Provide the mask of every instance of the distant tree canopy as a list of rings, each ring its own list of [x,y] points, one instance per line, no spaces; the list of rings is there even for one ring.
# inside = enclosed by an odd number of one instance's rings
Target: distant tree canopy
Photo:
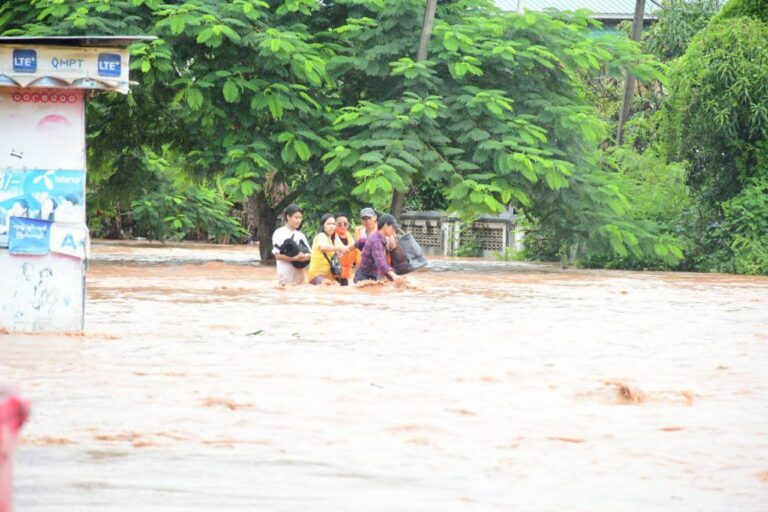
[[[710,20],[720,9],[724,0],[663,0],[662,8],[657,11],[657,20],[652,24],[643,38],[645,49],[665,61],[678,57],[684,53],[693,37],[701,30],[706,27]]]
[[[712,23],[693,39],[686,52],[673,67],[670,73],[669,96],[662,113],[661,134],[663,145],[671,159],[690,162],[689,182],[705,210],[705,217],[712,227],[706,237],[708,245],[699,252],[717,254],[719,269],[748,273],[768,273],[768,129],[768,24],[755,14],[764,14],[766,4],[762,2],[730,2]]]
[[[715,19],[716,23],[730,18],[745,17],[750,17],[758,19],[764,22],[768,22],[768,3],[764,0],[729,0]]]
[[[764,86],[768,74],[768,25],[755,19],[737,18],[725,22],[715,23],[696,37],[685,54],[671,72],[670,91],[663,131],[672,158],[689,160],[692,164],[690,183],[713,203],[734,197],[749,178],[768,171],[758,165],[760,153],[766,150],[765,144],[768,139],[768,89]]]
[[[203,184],[208,192],[247,206],[255,217],[264,261],[269,256],[270,236],[278,211],[292,199],[317,204],[370,202],[386,209],[393,189],[405,191],[414,187],[440,192],[450,209],[468,216],[514,207],[553,234],[558,243],[602,245],[620,254],[652,253],[675,261],[681,254],[671,238],[659,234],[654,225],[625,215],[632,206],[622,179],[598,146],[607,134],[578,77],[598,70],[617,75],[626,67],[641,79],[661,78],[658,65],[627,39],[593,37],[594,23],[585,12],[557,14],[503,13],[486,0],[461,0],[440,3],[427,62],[415,61],[424,0],[252,0],[163,2],[159,0],[11,0],[0,7],[0,31],[9,34],[155,34],[159,40],[132,45],[132,71],[140,85],[129,99],[101,95],[89,106],[91,193],[104,212],[121,204],[114,216],[124,218],[129,203],[133,216],[146,221],[144,229],[216,229],[226,237],[238,233],[214,212],[231,203],[216,203],[209,194],[196,194],[193,183]]]

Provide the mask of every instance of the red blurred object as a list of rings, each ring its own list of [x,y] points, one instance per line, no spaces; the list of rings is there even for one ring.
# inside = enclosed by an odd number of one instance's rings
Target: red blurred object
[[[11,391],[0,390],[0,512],[10,512],[12,497],[12,457],[16,444],[19,430],[29,415],[29,402]]]

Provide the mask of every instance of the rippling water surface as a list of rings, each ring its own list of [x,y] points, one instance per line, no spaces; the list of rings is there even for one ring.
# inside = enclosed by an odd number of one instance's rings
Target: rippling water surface
[[[412,275],[409,288],[275,287],[274,269],[256,266],[256,250],[242,247],[155,247],[97,245],[89,274],[85,336],[0,336],[0,381],[15,382],[34,403],[16,458],[17,511],[208,511],[213,510],[426,511],[479,510],[572,511],[766,511],[768,502],[768,279],[713,275],[564,270],[554,266],[460,260],[434,262],[432,269]]]

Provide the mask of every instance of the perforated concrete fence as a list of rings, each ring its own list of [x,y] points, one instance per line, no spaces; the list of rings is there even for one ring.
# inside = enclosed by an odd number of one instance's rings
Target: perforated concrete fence
[[[472,223],[467,229],[463,229],[464,224],[457,218],[451,217],[443,212],[433,211],[410,211],[402,213],[401,220],[402,228],[412,234],[427,255],[453,255],[461,246],[472,240],[479,242],[483,257],[493,257],[496,253],[503,252],[508,248],[519,249],[522,234],[517,231],[516,215],[508,213],[497,216],[483,217]]]
[[[401,225],[402,229],[412,234],[426,255],[448,255],[454,250],[454,246],[458,247],[459,220],[448,216],[444,212],[430,211],[409,211],[401,214]]]

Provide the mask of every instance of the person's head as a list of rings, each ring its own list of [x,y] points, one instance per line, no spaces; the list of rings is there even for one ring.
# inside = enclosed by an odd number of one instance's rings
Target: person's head
[[[336,222],[335,217],[332,213],[327,213],[322,216],[320,220],[318,233],[324,233],[330,237],[335,233],[336,227]]]
[[[303,218],[303,211],[298,205],[294,204],[290,204],[284,209],[283,214],[283,218],[287,227],[292,230],[296,230],[300,228]]]
[[[348,216],[344,213],[337,213],[335,217],[336,223],[336,233],[341,236],[345,236],[348,232],[349,227],[349,223]]]
[[[383,235],[388,236],[394,235],[399,227],[395,218],[395,217],[389,214],[383,214],[378,220],[377,228]]]
[[[22,267],[22,270],[24,277],[27,281],[31,281],[34,277],[35,273],[35,269],[34,265],[30,262],[25,262]]]
[[[58,205],[56,201],[52,198],[48,197],[41,202],[40,218],[43,220],[53,220],[53,214]]]
[[[28,216],[29,212],[29,204],[25,199],[21,199],[14,202],[11,209],[10,214],[11,216],[15,216],[19,217],[24,216],[24,217]]]
[[[369,207],[370,208],[363,208],[360,213],[361,222],[367,232],[371,232],[376,230],[377,220],[377,215],[374,209]]]
[[[41,283],[46,282],[52,277],[52,270],[49,268],[44,268],[44,269],[40,271],[40,281]]]

